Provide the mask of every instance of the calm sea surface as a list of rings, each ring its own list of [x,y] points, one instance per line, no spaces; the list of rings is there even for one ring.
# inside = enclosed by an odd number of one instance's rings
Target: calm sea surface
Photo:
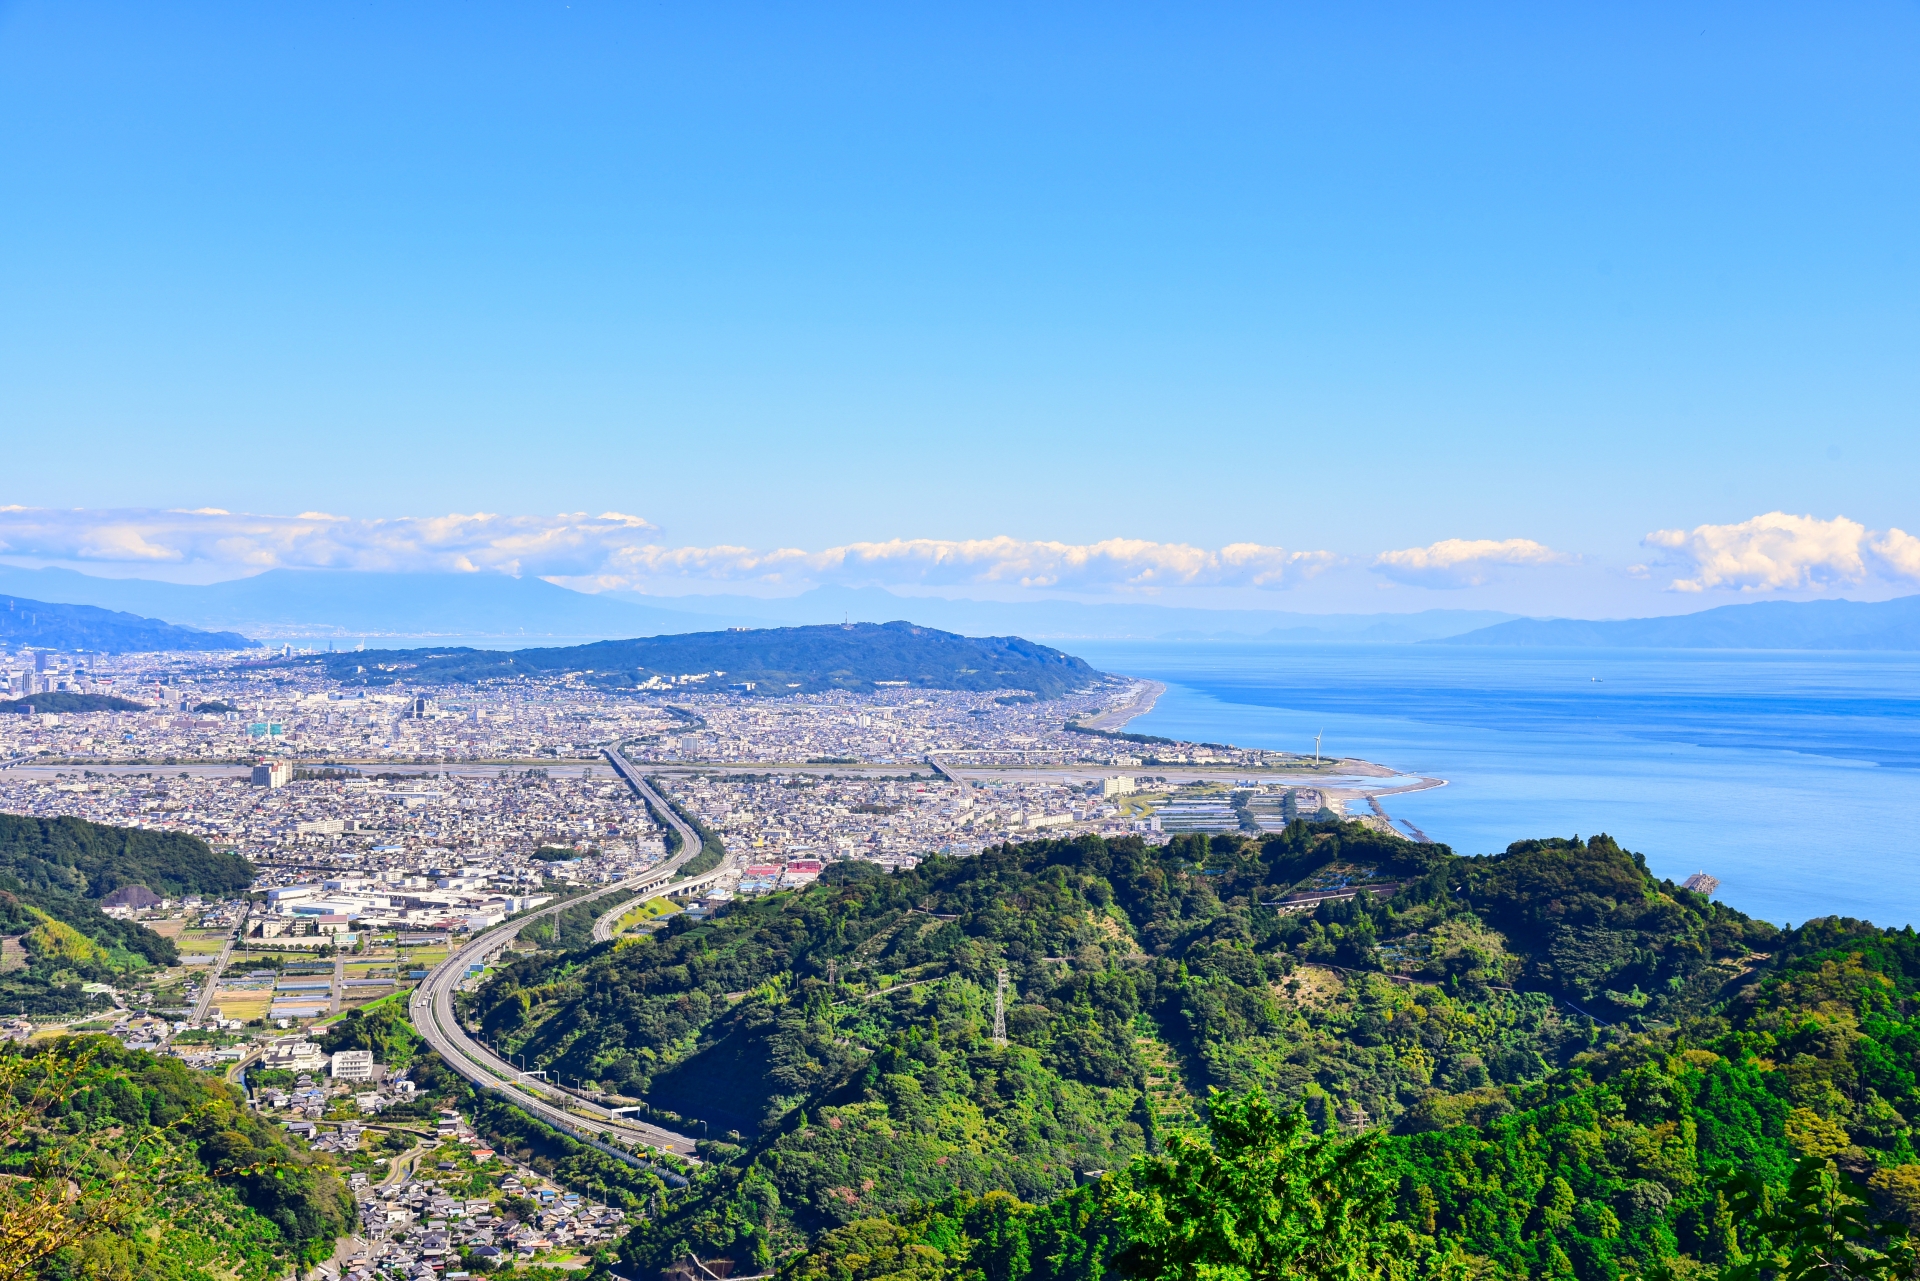
[[[1889,925],[1920,924],[1920,655],[1486,649],[1438,646],[1314,647],[1077,641],[1067,647],[1103,670],[1163,681],[1169,688],[1152,713],[1129,724],[1133,731],[1306,752],[1324,729],[1323,751],[1449,780],[1444,788],[1385,799],[1387,810],[1462,853],[1486,853],[1525,837],[1606,832],[1646,857],[1655,873],[1676,878],[1704,869],[1722,880],[1718,898],[1755,916],[1783,923],[1838,913]]]

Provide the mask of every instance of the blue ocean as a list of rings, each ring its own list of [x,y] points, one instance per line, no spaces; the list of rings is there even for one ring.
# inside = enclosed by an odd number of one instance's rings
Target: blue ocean
[[[1777,924],[1841,914],[1888,925],[1920,924],[1920,654],[1472,648],[1435,645],[1293,647],[1199,643],[1076,642],[1067,647],[1103,670],[1154,679],[1169,687],[1152,712],[1127,726],[1136,732],[1306,752],[1324,731],[1323,751],[1448,780],[1443,788],[1386,798],[1388,812],[1463,853],[1491,853],[1522,837],[1606,833],[1645,856],[1654,873],[1679,879],[1703,869],[1720,879],[1719,900]]]

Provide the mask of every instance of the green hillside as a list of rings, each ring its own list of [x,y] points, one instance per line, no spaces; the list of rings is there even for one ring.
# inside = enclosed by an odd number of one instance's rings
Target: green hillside
[[[0,971],[0,1014],[47,1014],[82,1009],[89,1003],[80,986],[89,981],[106,982],[135,969],[178,963],[175,945],[136,922],[113,919],[100,910],[99,900],[122,886],[143,885],[164,897],[229,896],[250,887],[254,871],[244,858],[212,850],[204,841],[187,834],[114,827],[70,817],[50,819],[0,814],[0,936],[17,942],[25,955],[25,966]]]
[[[1260,1097],[1214,1096],[1212,1154],[1191,1146],[1176,1159],[1137,1159],[1125,1170],[1047,1204],[963,1194],[852,1222],[821,1235],[782,1271],[796,1281],[917,1276],[1009,1281],[1095,1281],[1102,1276],[1154,1277],[1156,1261],[1294,1257],[1300,1268],[1254,1275],[1615,1280],[1622,1277],[1912,1277],[1908,1233],[1920,1228],[1920,1172],[1911,1129],[1920,1108],[1914,1073],[1920,1045],[1920,948],[1914,934],[1829,918],[1778,937],[1770,971],[1739,971],[1710,1007],[1674,1021],[1616,1030],[1545,1078],[1486,1092],[1479,1117],[1434,1130],[1417,1125],[1351,1139],[1347,1128],[1325,1127],[1320,1137],[1253,1145],[1251,1169],[1208,1171],[1222,1155],[1247,1154],[1245,1123]],[[1159,1198],[1182,1210],[1245,1209],[1291,1184],[1299,1198],[1265,1230],[1222,1243],[1198,1214],[1173,1215],[1174,1232],[1140,1212]],[[1343,1222],[1348,1270],[1314,1271],[1314,1248],[1342,1235]]]
[[[910,1217],[945,1199],[1005,1191],[1029,1203],[1056,1200],[1087,1179],[1200,1126],[1207,1090],[1262,1088],[1301,1105],[1321,1130],[1387,1125],[1400,1134],[1478,1134],[1608,1048],[1612,1037],[1697,1016],[1774,929],[1652,877],[1612,840],[1527,842],[1496,858],[1463,859],[1350,824],[1296,825],[1266,838],[1179,838],[1164,847],[1091,838],[999,848],[971,860],[931,859],[909,874],[881,876],[844,864],[838,882],[737,905],[704,925],[678,920],[660,937],[517,961],[479,993],[471,1013],[497,1045],[553,1073],[643,1099],[658,1116],[713,1140],[718,1163],[630,1246],[635,1266],[653,1267],[683,1248],[766,1262],[873,1215]],[[1391,901],[1359,898],[1288,916],[1266,906],[1293,889],[1366,882],[1403,884]],[[1005,1048],[990,1039],[996,973],[1009,972]]]
[[[838,690],[873,692],[883,683],[914,688],[975,691],[1024,690],[1049,698],[1093,685],[1101,676],[1082,660],[1018,637],[972,638],[902,622],[772,628],[662,636],[512,652],[453,649],[354,652],[287,660],[290,664],[323,663],[330,678],[365,685],[453,683],[575,672],[598,684],[617,688],[705,675],[691,689],[715,689],[752,682],[759,697]]]
[[[106,1037],[89,1037],[23,1049],[9,1046],[0,1061],[0,1271],[6,1276],[139,1278],[143,1281],[285,1277],[291,1263],[323,1260],[352,1222],[353,1206],[332,1167],[289,1150],[275,1127],[248,1111],[236,1089],[176,1062],[125,1050]]]
[[[233,895],[250,887],[253,867],[237,855],[212,850],[201,838],[188,834],[98,824],[72,817],[44,818],[0,814],[0,870],[16,878],[31,891],[49,889],[97,900],[124,886],[141,885],[164,897]]]

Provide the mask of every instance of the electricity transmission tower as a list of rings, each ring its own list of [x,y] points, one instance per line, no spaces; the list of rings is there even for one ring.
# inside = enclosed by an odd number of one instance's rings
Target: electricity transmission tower
[[[1005,996],[1009,979],[1007,969],[999,968],[997,976],[994,1009],[994,1021],[992,1037],[995,1044],[1002,1047],[1007,1046],[1007,1039],[1005,1021]]]

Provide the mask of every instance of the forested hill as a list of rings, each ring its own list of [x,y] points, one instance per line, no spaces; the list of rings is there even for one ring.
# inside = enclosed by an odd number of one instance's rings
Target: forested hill
[[[0,936],[19,939],[28,964],[0,975],[0,1014],[52,1014],[85,1008],[81,983],[108,980],[131,969],[178,963],[174,944],[135,922],[112,919],[101,910],[98,900],[124,886],[141,885],[164,897],[229,896],[246,890],[253,880],[253,867],[237,855],[212,850],[205,842],[189,834],[114,827],[72,817],[42,818],[0,814]]]
[[[550,1072],[644,1100],[660,1117],[712,1138],[713,1167],[629,1248],[635,1268],[654,1267],[682,1249],[765,1263],[828,1231],[877,1215],[905,1221],[941,1199],[1000,1191],[1043,1203],[1197,1125],[1207,1089],[1264,1086],[1331,1130],[1381,1123],[1409,1135],[1493,1121],[1630,1029],[1669,1025],[1707,1007],[1777,931],[1662,881],[1611,840],[1525,842],[1497,858],[1467,859],[1346,824],[1295,825],[1265,839],[1180,837],[1163,847],[1090,838],[1002,847],[970,860],[931,859],[913,872],[883,877],[856,863],[831,869],[838,882],[734,906],[705,925],[676,924],[662,937],[516,961],[478,993],[472,1013],[498,1046]],[[1390,900],[1364,896],[1290,916],[1268,906],[1290,890],[1351,883],[1402,885]],[[1009,974],[1006,1047],[989,1038],[997,970]]]
[[[456,649],[354,652],[287,660],[291,663],[324,662],[332,679],[369,685],[459,683],[576,671],[608,687],[629,687],[696,676],[695,690],[751,683],[760,697],[837,690],[868,692],[887,685],[946,690],[1019,690],[1050,698],[1095,684],[1101,675],[1080,659],[1019,637],[968,637],[902,622],[701,632],[509,652]]]
[[[85,605],[58,604],[7,596],[0,608],[0,642],[12,647],[26,646],[109,653],[218,650],[251,648],[255,642],[235,633],[203,631],[137,615]]]
[[[0,714],[29,712],[75,714],[102,712],[142,711],[149,710],[147,705],[115,696],[67,691],[54,691],[0,701]]]

